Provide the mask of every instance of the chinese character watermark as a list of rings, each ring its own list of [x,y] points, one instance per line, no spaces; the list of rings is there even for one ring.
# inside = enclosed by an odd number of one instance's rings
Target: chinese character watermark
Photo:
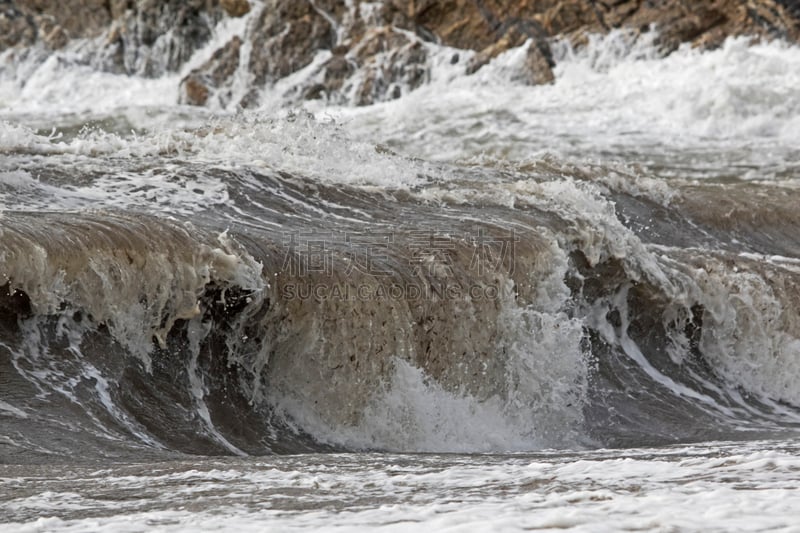
[[[373,232],[304,231],[283,234],[284,253],[281,270],[290,280],[283,285],[282,296],[287,299],[312,300],[388,300],[495,299],[502,293],[498,287],[487,283],[485,278],[509,277],[514,274],[516,244],[520,241],[514,230],[478,227],[470,231],[459,231],[425,228],[400,231],[385,230]],[[396,282],[410,276],[414,281]],[[371,279],[373,283],[364,283],[364,279]]]

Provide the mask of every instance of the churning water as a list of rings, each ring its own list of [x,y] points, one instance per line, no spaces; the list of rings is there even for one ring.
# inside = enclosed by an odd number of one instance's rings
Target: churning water
[[[148,79],[97,72],[80,59],[92,42],[77,42],[47,57],[6,57],[0,71],[0,425],[0,518],[16,530],[359,529],[617,529],[797,530],[800,398],[800,48],[731,39],[714,52],[685,49],[660,59],[646,40],[615,32],[578,51],[557,43],[556,83],[532,88],[513,82],[525,51],[511,50],[471,77],[452,61],[454,50],[429,44],[430,83],[393,101],[362,107],[286,103],[286,93],[306,72],[264,90],[258,110],[176,106],[180,74]],[[213,43],[187,64],[186,73],[232,35],[247,31],[247,18],[221,24]]]

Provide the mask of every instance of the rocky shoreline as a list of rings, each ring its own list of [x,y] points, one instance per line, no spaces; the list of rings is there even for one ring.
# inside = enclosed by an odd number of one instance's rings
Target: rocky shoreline
[[[0,51],[13,50],[2,56],[6,62],[33,49],[44,56],[69,45],[71,39],[91,39],[95,45],[86,59],[94,68],[114,73],[155,77],[180,71],[192,55],[210,41],[215,25],[226,17],[250,17],[246,34],[223,43],[206,62],[184,76],[177,100],[191,105],[236,104],[246,107],[257,104],[259,90],[307,67],[313,70],[303,83],[293,89],[292,100],[317,99],[362,105],[395,98],[424,84],[430,77],[428,41],[467,51],[462,57],[453,53],[452,64],[462,63],[466,74],[475,73],[499,54],[516,47],[527,46],[524,64],[518,80],[528,84],[548,83],[554,80],[551,42],[559,37],[581,47],[591,34],[604,34],[616,29],[627,29],[634,38],[643,34],[654,35],[659,54],[668,55],[684,43],[703,48],[717,48],[728,36],[747,35],[757,39],[779,39],[800,43],[800,6],[792,0],[721,0],[700,2],[689,0],[384,0],[377,2],[322,0],[267,0],[261,2],[242,0],[64,0],[0,0]],[[236,73],[245,70],[249,92],[235,97],[231,89]]]

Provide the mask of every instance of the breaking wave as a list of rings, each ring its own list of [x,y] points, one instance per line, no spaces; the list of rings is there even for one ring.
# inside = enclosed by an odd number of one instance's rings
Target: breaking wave
[[[111,457],[169,453],[256,454],[338,449],[481,452],[647,444],[720,438],[752,438],[795,431],[800,421],[800,219],[796,211],[796,146],[800,101],[795,95],[798,49],[778,43],[753,45],[738,38],[711,52],[682,51],[656,59],[649,44],[615,32],[580,52],[554,43],[559,58],[554,85],[531,88],[515,84],[512,74],[521,52],[512,49],[469,78],[449,66],[453,50],[427,43],[433,68],[430,83],[395,100],[364,108],[309,103],[293,110],[274,110],[275,100],[265,93],[260,111],[217,108],[217,116],[175,105],[180,75],[150,79],[115,76],[69,60],[88,42],[31,63],[26,82],[3,78],[0,137],[0,357],[4,451],[15,457],[79,456],[89,450]],[[214,47],[247,29],[247,18],[219,26]],[[115,107],[122,86],[138,95],[139,106]],[[83,115],[91,93],[99,96],[88,123]],[[210,51],[201,49],[185,69],[206,60]]]

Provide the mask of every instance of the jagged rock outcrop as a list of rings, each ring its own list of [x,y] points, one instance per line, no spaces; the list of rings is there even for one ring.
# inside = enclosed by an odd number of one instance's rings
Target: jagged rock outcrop
[[[303,99],[322,99],[366,105],[401,95],[404,90],[412,90],[428,80],[427,52],[420,37],[385,25],[370,28],[364,17],[347,9],[343,1],[289,2],[281,0],[269,0],[251,26],[252,46],[248,66],[252,89],[239,103],[245,107],[256,103],[261,88],[311,65],[319,51],[329,51],[330,57],[315,67],[303,84],[293,88],[296,97]],[[184,81],[181,99],[187,103],[206,103],[209,94],[220,90],[227,91],[236,69],[227,69],[225,80],[219,76],[220,69],[216,55],[213,59],[190,73]]]
[[[555,37],[567,38],[580,47],[589,35],[623,27],[641,33],[657,29],[660,52],[667,55],[684,43],[705,47],[719,46],[727,36],[743,34],[800,41],[800,8],[793,10],[790,0],[718,0],[706,3],[687,0],[389,0],[377,3],[352,2],[353,10],[347,10],[343,1],[325,0],[294,2],[270,0],[253,31],[253,53],[250,58],[250,70],[254,78],[254,92],[244,99],[245,105],[255,101],[257,88],[309,66],[319,50],[330,50],[331,56],[309,77],[312,81],[296,90],[298,98],[320,98],[363,105],[399,96],[405,90],[412,90],[430,78],[425,40],[477,52],[466,64],[466,73],[474,73],[503,52],[528,43],[523,67],[517,78],[521,83],[536,84],[553,82],[554,63],[548,40]]]
[[[153,76],[178,71],[195,52],[209,41],[216,23],[223,17],[250,16],[248,34],[223,46],[207,62],[187,75],[181,85],[181,102],[197,105],[226,105],[233,99],[245,107],[257,103],[262,88],[306,68],[302,79],[289,90],[289,98],[321,98],[337,102],[364,105],[396,97],[423,84],[430,77],[427,41],[472,51],[464,63],[466,73],[474,73],[505,51],[527,44],[525,60],[517,77],[521,83],[537,84],[553,82],[554,63],[549,41],[561,37],[580,47],[591,33],[606,33],[615,28],[628,28],[635,34],[658,30],[656,42],[662,54],[669,54],[685,42],[698,47],[717,47],[729,36],[746,34],[759,38],[778,38],[800,43],[800,5],[794,0],[449,0],[385,0],[374,2],[355,0],[164,0],[0,0],[0,50],[41,44],[53,50],[64,46],[70,38],[103,38],[91,64],[112,72]],[[231,86],[242,68],[251,90],[242,95],[233,95]]]

